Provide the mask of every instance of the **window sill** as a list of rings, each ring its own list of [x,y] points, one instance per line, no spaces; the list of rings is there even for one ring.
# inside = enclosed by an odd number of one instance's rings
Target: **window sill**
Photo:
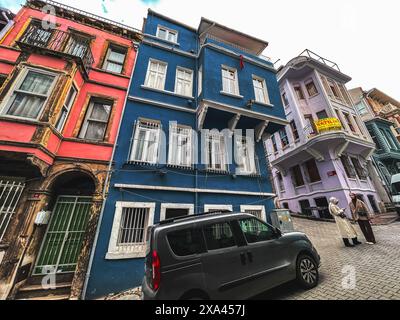
[[[92,68],[92,70],[99,72],[108,74],[113,75],[115,76],[124,78],[129,79],[129,76],[125,75],[123,72],[119,73],[105,70],[106,69],[98,68]]]
[[[194,167],[192,166],[187,166],[171,164],[167,164],[167,166],[168,168],[181,170],[190,171],[194,170]]]
[[[319,181],[311,182],[310,185],[311,186],[317,185],[322,183],[322,180]]]
[[[220,91],[220,94],[234,98],[239,99],[243,99],[244,97],[245,96],[229,93],[224,91]]]
[[[261,174],[259,173],[250,173],[238,172],[237,171],[236,176],[243,177],[257,178],[261,177]]]
[[[217,174],[226,175],[230,175],[230,172],[226,170],[209,169],[208,169],[208,167],[205,171],[206,173]]]
[[[147,90],[156,92],[170,95],[182,98],[193,100],[195,98],[192,96],[187,96],[183,95],[170,91],[159,89],[153,88],[145,85],[141,85],[141,88]]]
[[[311,96],[309,94],[309,99],[311,99],[316,97],[320,95],[320,93],[317,93]]]
[[[307,186],[305,185],[301,185],[303,186],[299,186],[295,187],[296,190],[299,189],[305,188]]]
[[[275,107],[273,104],[269,103],[262,102],[255,100],[254,103],[265,107],[269,107],[271,108]]]
[[[133,160],[129,160],[128,159],[127,164],[133,165],[144,166],[156,166],[158,165],[157,161],[156,163],[140,161]]]
[[[105,259],[108,260],[116,260],[135,259],[141,259],[146,257],[146,253],[141,251],[142,252],[121,253],[118,253],[108,252],[106,255]]]

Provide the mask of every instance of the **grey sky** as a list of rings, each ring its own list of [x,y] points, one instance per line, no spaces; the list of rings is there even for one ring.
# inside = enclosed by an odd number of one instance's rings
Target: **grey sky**
[[[264,53],[275,61],[281,59],[281,63],[285,63],[306,48],[338,63],[342,71],[353,78],[348,88],[361,86],[365,89],[377,87],[400,101],[400,82],[398,78],[400,74],[400,44],[399,40],[400,22],[398,15],[400,11],[400,2],[391,0],[338,0],[334,1],[320,0],[278,0],[274,1],[248,0],[138,0],[58,0],[63,3],[98,14],[141,29],[143,18],[146,14],[149,4],[155,10],[192,26],[197,27],[202,16],[268,41],[270,45]],[[18,1],[0,0],[0,6],[18,9]]]

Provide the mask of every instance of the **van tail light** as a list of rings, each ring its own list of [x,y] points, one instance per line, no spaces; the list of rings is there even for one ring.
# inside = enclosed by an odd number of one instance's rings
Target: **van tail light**
[[[154,291],[156,291],[159,289],[161,280],[161,266],[160,259],[158,255],[157,251],[153,251],[152,254],[152,286]]]

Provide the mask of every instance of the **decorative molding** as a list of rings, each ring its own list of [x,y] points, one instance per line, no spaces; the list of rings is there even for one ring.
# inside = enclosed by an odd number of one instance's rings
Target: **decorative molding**
[[[148,104],[160,107],[162,107],[174,110],[191,113],[195,113],[198,112],[194,109],[178,106],[157,101],[153,100],[146,99],[134,96],[130,96],[129,95],[128,100],[141,103]]]
[[[228,123],[228,127],[230,131],[234,131],[235,130],[238,123],[241,117],[241,116],[242,115],[238,114],[233,117],[232,118]]]
[[[256,141],[259,142],[260,142],[264,133],[270,122],[269,121],[265,121],[261,123],[256,127],[256,131],[255,133],[256,137]]]
[[[311,155],[319,162],[323,162],[325,159],[323,155],[323,154],[316,150],[312,148],[307,148],[305,151],[309,153]]]
[[[341,157],[348,147],[350,143],[351,142],[347,141],[337,147],[335,150],[334,157],[335,155],[335,159],[339,159]]]

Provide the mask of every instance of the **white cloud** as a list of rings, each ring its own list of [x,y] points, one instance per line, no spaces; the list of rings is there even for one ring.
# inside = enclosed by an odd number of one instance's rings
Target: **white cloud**
[[[377,87],[400,100],[400,82],[397,77],[400,73],[400,45],[398,41],[400,2],[391,0],[339,0],[335,1],[319,0],[281,0],[277,1],[263,0],[161,0],[158,4],[151,6],[154,10],[190,25],[196,28],[202,16],[268,41],[270,45],[265,54],[272,57],[274,61],[279,59],[285,63],[306,48],[310,49],[338,63],[342,71],[354,78],[349,86],[362,86],[366,89]],[[147,6],[140,0],[104,0],[108,12],[107,17],[141,29],[143,20],[147,13]],[[59,0],[62,2],[103,16],[102,0]],[[15,3],[15,1],[0,0],[0,7],[5,3]]]

